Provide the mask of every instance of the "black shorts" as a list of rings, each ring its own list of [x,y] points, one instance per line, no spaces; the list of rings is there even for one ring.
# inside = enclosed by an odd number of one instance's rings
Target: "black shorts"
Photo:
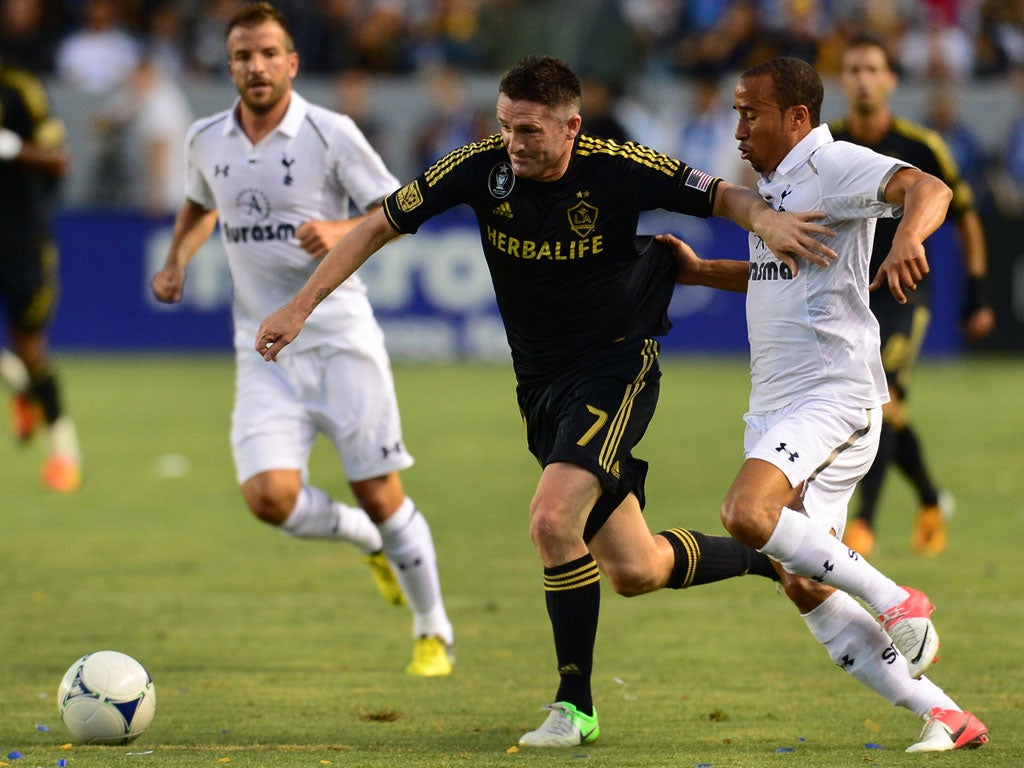
[[[7,321],[13,327],[24,330],[35,330],[45,327],[49,321],[55,308],[58,289],[57,274],[57,253],[55,245],[50,241],[33,247],[22,244],[0,245],[0,296],[5,300]]]
[[[924,305],[907,305],[903,310],[878,315],[880,328],[881,356],[888,384],[896,391],[902,400],[906,397],[911,373],[917,361],[930,321],[930,310]]]
[[[562,378],[545,385],[520,386],[517,391],[519,406],[525,422],[529,449],[543,467],[556,462],[567,462],[588,470],[599,479],[606,495],[619,502],[632,491],[644,506],[644,484],[648,464],[632,456],[632,450],[642,438],[654,414],[659,394],[661,372],[658,363],[659,343],[649,339],[631,344],[616,352],[615,356],[586,374]]]

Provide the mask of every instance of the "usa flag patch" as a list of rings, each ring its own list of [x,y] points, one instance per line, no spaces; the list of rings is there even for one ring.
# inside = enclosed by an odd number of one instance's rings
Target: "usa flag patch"
[[[692,188],[705,193],[709,188],[715,177],[703,171],[696,169],[691,169],[684,183],[684,186]]]

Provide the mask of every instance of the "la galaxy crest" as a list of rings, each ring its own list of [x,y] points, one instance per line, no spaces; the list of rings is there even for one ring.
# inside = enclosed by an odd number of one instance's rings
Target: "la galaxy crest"
[[[595,227],[599,209],[596,207],[582,200],[575,205],[568,209],[567,213],[570,229],[581,238],[587,237],[591,233]]]
[[[492,168],[488,180],[488,188],[491,195],[495,198],[500,200],[511,194],[515,184],[515,176],[511,166],[507,163],[502,162]]]

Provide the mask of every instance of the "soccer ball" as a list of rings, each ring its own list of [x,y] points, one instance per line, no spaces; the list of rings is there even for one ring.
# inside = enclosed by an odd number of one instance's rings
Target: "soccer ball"
[[[86,744],[123,745],[135,739],[147,729],[155,715],[156,697],[154,685],[148,673],[138,661],[121,652],[105,650],[88,654],[75,661],[65,673],[58,690],[58,705],[60,718],[76,740]]]

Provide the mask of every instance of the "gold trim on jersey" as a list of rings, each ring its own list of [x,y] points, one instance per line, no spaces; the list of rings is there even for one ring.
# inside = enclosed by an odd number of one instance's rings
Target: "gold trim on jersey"
[[[622,157],[661,172],[669,176],[674,176],[682,165],[681,161],[642,145],[630,141],[622,144],[593,137],[584,134],[580,136],[576,152],[583,157],[598,154],[603,154]]]
[[[482,152],[490,151],[503,145],[500,135],[496,134],[482,140],[470,143],[447,154],[430,166],[424,174],[428,187],[433,187],[448,173],[460,164],[473,156]]]
[[[659,347],[658,342],[652,339],[645,339],[641,350],[642,366],[635,379],[626,389],[622,402],[611,420],[606,437],[598,458],[600,466],[614,476],[618,476],[612,470],[623,433],[630,417],[634,400],[646,386],[644,379],[653,367],[657,359]]]
[[[842,452],[850,448],[862,437],[866,435],[870,431],[872,422],[870,410],[866,410],[867,425],[855,431],[840,445],[833,449],[829,455],[810,475],[805,482],[800,494],[801,500],[805,497],[809,486],[817,477],[822,472],[830,466]]]

